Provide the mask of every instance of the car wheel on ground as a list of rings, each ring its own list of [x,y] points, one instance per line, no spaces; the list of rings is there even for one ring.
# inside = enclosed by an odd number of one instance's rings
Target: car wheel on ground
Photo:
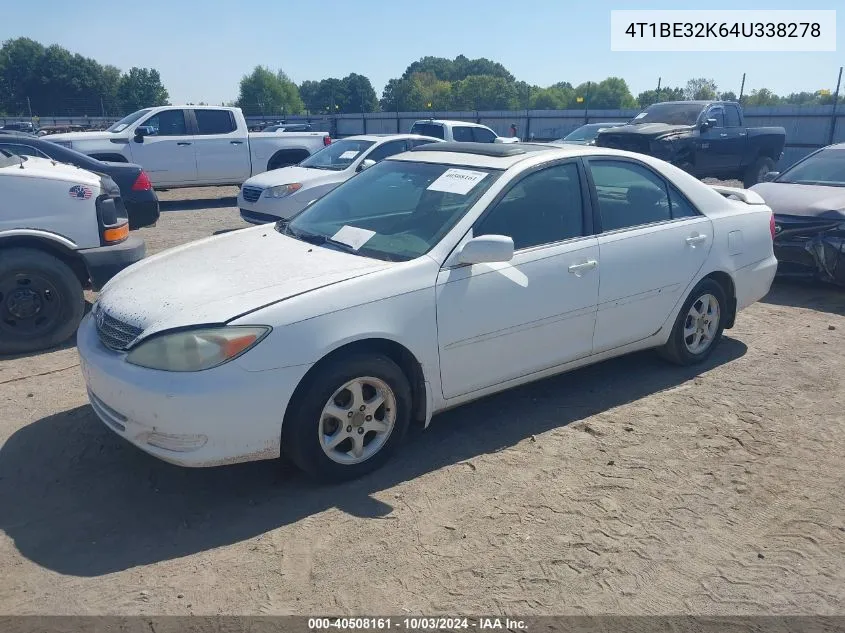
[[[681,308],[667,343],[658,350],[661,356],[679,365],[689,365],[702,362],[707,359],[719,342],[724,328],[727,304],[724,291],[718,283],[711,279],[704,279],[696,285]]]
[[[378,355],[358,354],[336,359],[318,369],[298,395],[296,403],[288,409],[282,428],[282,444],[288,456],[302,470],[323,481],[341,481],[357,478],[381,466],[401,442],[409,426],[412,401],[410,386],[402,370],[391,359]]]
[[[74,334],[84,314],[84,297],[81,283],[72,270],[63,262],[51,255],[34,249],[14,248],[0,253],[0,353],[5,354],[25,353],[53,347],[62,343]]]
[[[775,165],[774,161],[768,157],[759,157],[746,171],[743,180],[743,184],[745,188],[749,188],[754,185],[762,181],[765,175],[774,169]]]

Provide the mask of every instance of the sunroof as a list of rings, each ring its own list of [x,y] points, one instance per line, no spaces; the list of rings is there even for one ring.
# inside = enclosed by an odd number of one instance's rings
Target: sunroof
[[[555,148],[551,146],[545,146],[537,144],[515,143],[492,143],[470,142],[443,142],[441,143],[433,143],[415,146],[411,151],[442,152],[471,154],[495,157],[509,157]]]

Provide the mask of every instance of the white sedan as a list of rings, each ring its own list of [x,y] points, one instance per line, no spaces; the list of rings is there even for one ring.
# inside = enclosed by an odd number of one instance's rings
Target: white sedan
[[[754,192],[709,187],[670,164],[647,156],[601,148],[523,144],[438,143],[388,158],[331,191],[289,222],[260,226],[201,240],[149,257],[116,276],[105,288],[78,331],[78,349],[92,407],[107,426],[138,447],[166,461],[187,466],[207,466],[288,455],[300,468],[322,479],[344,480],[378,467],[397,449],[412,421],[427,425],[434,413],[517,385],[637,350],[652,348],[679,364],[705,361],[740,310],[767,294],[776,270],[771,211]]]
[[[421,145],[440,141],[440,139],[412,134],[390,134],[386,135],[358,135],[339,140],[312,155],[297,165],[269,171],[251,178],[244,182],[238,194],[238,203],[242,219],[253,224],[261,224],[290,218],[301,210],[310,202],[318,198],[359,172],[390,156],[401,153]]]

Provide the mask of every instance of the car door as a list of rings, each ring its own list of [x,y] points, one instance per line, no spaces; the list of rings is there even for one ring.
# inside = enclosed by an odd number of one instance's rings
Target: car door
[[[739,168],[742,162],[745,150],[747,137],[745,128],[741,126],[741,119],[737,106],[730,104],[724,105],[725,121],[725,127],[720,133],[720,138],[722,141],[722,149],[724,156],[724,164],[727,170],[735,170]]]
[[[713,119],[717,122],[700,133],[698,150],[696,158],[697,168],[696,173],[717,174],[727,170],[731,167],[731,145],[730,136],[725,125],[725,112],[723,106],[711,106],[704,115],[704,120]]]
[[[486,128],[482,127],[472,127],[473,139],[476,142],[491,143],[495,142],[496,136],[492,131]]]
[[[593,351],[599,353],[647,338],[659,330],[704,263],[712,245],[713,233],[710,220],[696,210],[677,188],[645,164],[631,159],[597,157],[586,159],[596,214],[593,221],[599,229],[598,248],[601,263],[600,284]]]
[[[228,183],[241,183],[251,176],[250,149],[246,138],[238,132],[234,115],[230,110],[204,109],[197,108],[190,111],[196,126],[194,142],[195,143],[198,180],[203,183],[211,184]]]
[[[473,142],[473,128],[469,126],[456,125],[452,127],[452,132],[453,140],[457,142]]]
[[[139,123],[139,127],[144,126],[151,128],[152,133],[142,138],[136,137],[129,142],[133,162],[142,166],[155,187],[179,184],[197,183],[197,170],[194,137],[189,128],[185,110],[176,108],[158,112]]]
[[[438,336],[443,396],[449,399],[590,355],[598,294],[598,245],[592,227],[583,169],[575,159],[530,172],[512,185],[489,208],[472,229],[472,236],[488,234],[509,235],[514,241],[515,252],[511,261],[503,263],[449,266],[440,271],[436,287]]]

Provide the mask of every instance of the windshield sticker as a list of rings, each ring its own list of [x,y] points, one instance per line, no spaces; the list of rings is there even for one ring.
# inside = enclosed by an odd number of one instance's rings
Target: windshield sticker
[[[641,112],[643,113],[640,113],[634,117],[634,120],[637,120],[645,117],[648,114],[645,112]]]
[[[345,225],[331,237],[332,240],[346,245],[357,251],[377,233],[377,232],[348,225]]]
[[[71,198],[82,200],[87,200],[91,198],[92,194],[92,190],[89,188],[82,185],[75,185],[70,188],[68,193]]]
[[[340,160],[352,160],[361,152],[353,150],[349,150],[343,152],[339,157]]]
[[[450,168],[428,186],[427,190],[465,195],[471,191],[477,183],[481,181],[488,173],[462,169]]]

